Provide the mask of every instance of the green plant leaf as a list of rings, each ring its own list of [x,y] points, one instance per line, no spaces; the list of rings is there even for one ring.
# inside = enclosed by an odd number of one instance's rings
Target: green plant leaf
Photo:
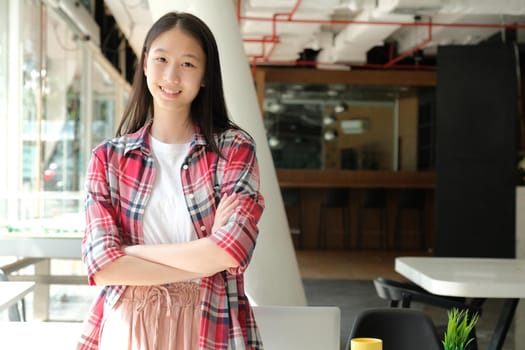
[[[469,337],[472,330],[475,326],[479,319],[479,314],[476,313],[470,317],[467,309],[460,310],[456,308],[453,308],[447,312],[448,316],[448,320],[447,329],[442,342],[445,350],[463,350],[475,339]]]

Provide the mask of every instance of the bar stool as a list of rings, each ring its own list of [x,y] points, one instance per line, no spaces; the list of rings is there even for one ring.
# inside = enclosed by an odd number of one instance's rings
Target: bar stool
[[[363,246],[364,216],[366,210],[375,210],[378,214],[379,227],[377,231],[380,239],[380,247],[387,248],[387,219],[386,196],[386,189],[365,189],[362,194],[358,213],[357,248],[362,250]],[[367,229],[368,232],[373,230]]]
[[[416,232],[419,236],[419,242],[420,248],[424,250],[426,247],[426,233],[424,216],[425,194],[424,190],[420,189],[403,189],[399,194],[398,204],[396,212],[394,235],[394,246],[396,249],[400,249],[402,245],[402,234],[408,232],[409,230],[403,228],[403,214],[409,210],[416,211],[417,217],[417,223],[418,227]]]
[[[328,231],[326,228],[327,224],[326,219],[326,214],[328,210],[336,209],[340,211],[341,223],[343,230],[343,248],[350,248],[349,219],[349,189],[344,189],[334,188],[325,190],[324,197],[320,207],[318,244],[320,248],[325,249],[327,246],[327,239]]]
[[[289,227],[290,233],[292,237],[297,236],[296,243],[298,248],[303,248],[303,242],[302,216],[301,203],[301,189],[297,188],[281,188],[281,193],[283,200],[286,212],[291,209],[296,211],[296,216],[295,220],[297,224]],[[287,221],[291,221],[289,217]]]

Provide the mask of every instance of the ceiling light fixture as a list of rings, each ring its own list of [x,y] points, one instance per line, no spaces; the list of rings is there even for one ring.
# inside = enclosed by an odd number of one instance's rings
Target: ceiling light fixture
[[[329,142],[337,140],[338,135],[336,130],[328,130],[324,132],[323,137],[325,141]]]
[[[278,147],[280,143],[280,141],[278,137],[274,135],[273,135],[269,137],[268,141],[270,148],[274,148],[273,149]]]
[[[323,123],[326,127],[327,126],[334,124],[337,120],[334,116],[330,114],[331,115],[325,115],[323,119]]]
[[[348,110],[348,105],[345,103],[342,102],[336,105],[335,104],[334,110],[336,113],[340,113],[344,112]]]

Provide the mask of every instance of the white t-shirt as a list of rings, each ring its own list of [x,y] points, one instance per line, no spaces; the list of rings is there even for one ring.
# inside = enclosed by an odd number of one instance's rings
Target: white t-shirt
[[[190,147],[190,143],[182,144],[166,144],[156,139],[150,135],[152,153],[156,163],[156,176],[150,199],[145,209],[143,225],[145,244],[157,244],[186,242],[192,240],[197,239],[185,201],[180,175],[182,165]]]

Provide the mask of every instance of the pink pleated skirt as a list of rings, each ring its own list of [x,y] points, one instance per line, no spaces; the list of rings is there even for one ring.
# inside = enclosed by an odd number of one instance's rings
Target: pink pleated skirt
[[[192,282],[184,282],[160,286],[137,286],[127,287],[124,293],[112,310],[105,311],[100,337],[99,350],[193,350],[198,348],[200,320],[200,285]]]

